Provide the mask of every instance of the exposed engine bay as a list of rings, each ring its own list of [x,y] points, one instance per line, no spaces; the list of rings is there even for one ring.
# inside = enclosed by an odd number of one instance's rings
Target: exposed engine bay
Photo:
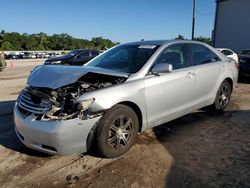
[[[30,86],[25,88],[20,96],[18,102],[19,110],[23,113],[27,115],[31,114],[35,114],[37,119],[42,120],[66,120],[78,117],[82,119],[86,118],[86,110],[81,102],[81,101],[76,100],[85,93],[104,88],[117,84],[124,82],[127,78],[121,77],[113,76],[96,73],[87,73],[78,79],[75,83],[55,89],[46,88],[40,87],[34,87]]]

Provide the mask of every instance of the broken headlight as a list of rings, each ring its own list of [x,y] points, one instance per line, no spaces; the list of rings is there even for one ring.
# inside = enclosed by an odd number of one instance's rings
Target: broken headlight
[[[88,99],[86,100],[80,101],[78,105],[78,109],[82,111],[85,111],[91,106],[95,99],[93,97],[92,99]]]

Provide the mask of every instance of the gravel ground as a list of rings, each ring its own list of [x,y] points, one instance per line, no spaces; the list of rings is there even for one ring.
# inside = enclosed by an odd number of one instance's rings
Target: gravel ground
[[[232,100],[226,112],[219,114],[208,113],[203,111],[197,111],[186,116],[165,124],[139,135],[136,143],[130,151],[122,157],[115,159],[104,159],[97,156],[92,152],[84,155],[66,156],[51,156],[25,148],[19,141],[14,132],[13,118],[11,110],[15,99],[20,89],[24,87],[27,76],[34,66],[42,63],[42,61],[32,62],[25,62],[19,61],[15,62],[15,68],[9,67],[0,73],[0,168],[0,183],[1,187],[130,187],[134,188],[139,187],[244,187],[250,187],[250,86],[249,81],[238,85],[232,97]]]

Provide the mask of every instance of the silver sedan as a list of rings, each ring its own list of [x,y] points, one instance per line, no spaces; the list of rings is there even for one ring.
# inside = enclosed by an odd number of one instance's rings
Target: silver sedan
[[[215,111],[223,111],[229,103],[231,94],[237,83],[238,74],[235,61],[229,59],[210,46],[202,43],[190,41],[171,41],[161,40],[159,41],[143,41],[119,45],[98,56],[83,66],[47,65],[42,65],[35,68],[30,75],[27,82],[27,87],[23,89],[18,98],[14,109],[16,133],[18,137],[27,147],[51,154],[57,154],[62,155],[86,152],[94,143],[102,155],[106,157],[116,157],[125,153],[132,147],[138,132],[143,131],[185,115],[197,109],[208,106]]]

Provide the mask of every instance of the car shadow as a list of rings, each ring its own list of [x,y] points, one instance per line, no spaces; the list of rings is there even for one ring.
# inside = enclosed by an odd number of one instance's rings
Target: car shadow
[[[240,110],[234,109],[221,113],[209,113],[202,111],[198,111],[154,128],[153,130],[158,140],[173,157],[174,158],[174,162],[169,172],[166,176],[165,183],[165,187],[241,187],[248,187],[250,184],[250,143],[250,125],[250,110]]]
[[[14,104],[15,104],[15,100],[10,100],[8,101],[0,101],[0,116],[6,115],[7,114],[11,114],[9,113],[13,112]]]
[[[10,101],[1,101],[0,104],[0,110],[1,108],[0,115],[0,145],[10,150],[31,156],[40,157],[49,157],[52,155],[45,154],[41,152],[36,151],[28,148],[24,146],[18,138],[15,132],[14,126],[13,115],[13,110],[15,102],[14,100]]]

